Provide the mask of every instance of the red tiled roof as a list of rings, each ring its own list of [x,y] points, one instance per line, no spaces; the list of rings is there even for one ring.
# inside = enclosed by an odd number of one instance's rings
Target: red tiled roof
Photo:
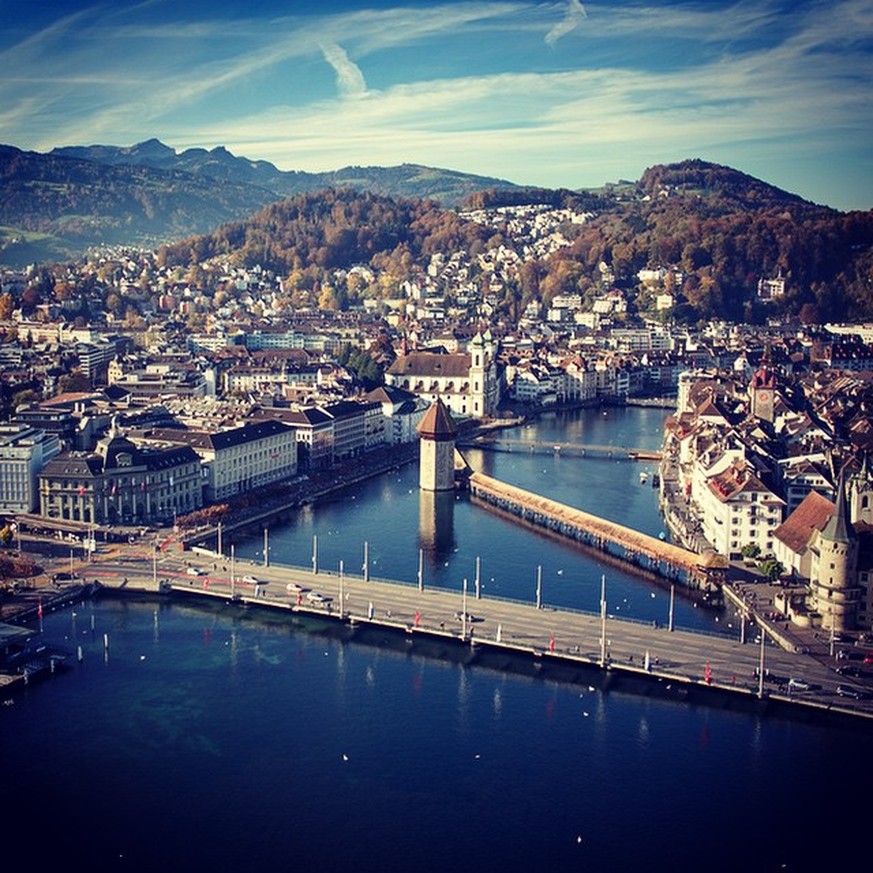
[[[774,530],[773,536],[785,544],[787,548],[796,553],[801,552],[808,544],[815,531],[820,531],[824,528],[834,511],[834,504],[824,496],[815,491],[811,491],[781,525]]]

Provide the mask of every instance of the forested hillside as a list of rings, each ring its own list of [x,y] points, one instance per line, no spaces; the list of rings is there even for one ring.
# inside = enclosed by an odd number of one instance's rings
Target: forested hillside
[[[782,312],[811,321],[873,317],[873,213],[842,213],[810,203],[729,168],[694,161],[648,169],[637,184],[623,187],[620,193],[488,189],[469,198],[464,206],[480,209],[543,201],[555,208],[588,212],[586,223],[567,223],[561,230],[571,243],[548,257],[529,259],[502,280],[499,305],[512,318],[532,299],[547,303],[558,294],[581,294],[590,302],[604,290],[604,267],[608,267],[614,287],[624,290],[634,307],[648,305],[636,274],[646,267],[672,267],[684,275],[671,316],[691,321],[710,317],[755,321]],[[214,232],[164,248],[159,257],[171,265],[198,263],[219,256],[237,264],[261,264],[288,278],[289,287],[311,293],[331,282],[331,272],[360,264],[371,266],[380,278],[365,293],[385,297],[396,295],[399,284],[422,270],[432,252],[464,252],[475,280],[479,254],[513,244],[508,215],[504,224],[488,228],[428,202],[399,200],[341,190],[303,195],[266,208],[247,220],[228,223]],[[757,280],[782,274],[787,280],[787,294],[776,303],[762,303],[756,296]]]

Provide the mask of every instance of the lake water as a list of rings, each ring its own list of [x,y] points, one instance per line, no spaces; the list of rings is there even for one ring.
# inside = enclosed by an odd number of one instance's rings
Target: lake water
[[[493,870],[684,871],[767,871],[845,868],[864,861],[864,804],[849,799],[865,788],[871,731],[758,716],[600,689],[599,681],[570,685],[418,656],[392,646],[341,641],[323,624],[253,610],[107,598],[45,615],[46,637],[83,650],[83,660],[53,678],[34,683],[0,710],[0,807],[9,858],[16,847],[39,869],[269,871]],[[348,501],[334,500],[310,509],[285,530],[270,531],[271,556],[306,565],[317,534],[321,562],[360,562],[360,544],[368,539],[370,559],[382,575],[414,578],[420,541],[429,546],[428,584],[456,585],[480,556],[487,589],[508,596],[533,596],[536,565],[543,566],[545,599],[588,608],[605,572],[611,604],[632,614],[667,603],[663,589],[584,560],[564,545],[507,523],[462,499],[454,503],[450,537],[431,550],[432,533],[419,529],[415,467],[351,489]],[[563,459],[490,454],[482,458],[486,471],[523,485],[533,476],[544,493],[655,531],[660,529],[652,488],[638,484],[638,464],[609,461],[575,481]],[[621,410],[615,431],[591,413],[582,414],[586,442],[636,445],[659,444],[658,411]],[[682,601],[685,622],[715,625],[715,616]],[[254,555],[261,543],[255,538],[236,544]],[[634,425],[640,430],[625,438],[615,434]]]

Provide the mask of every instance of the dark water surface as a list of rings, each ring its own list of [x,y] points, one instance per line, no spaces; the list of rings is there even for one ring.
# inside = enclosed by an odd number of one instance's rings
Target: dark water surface
[[[10,865],[13,847],[37,870],[434,871],[777,871],[866,869],[865,805],[850,799],[867,786],[871,732],[702,707],[601,689],[599,678],[571,685],[420,656],[393,646],[340,641],[324,625],[253,610],[107,598],[45,615],[45,635],[83,653],[82,663],[29,688],[0,710],[0,812]],[[533,596],[536,567],[542,565],[545,599],[596,610],[601,574],[606,573],[611,612],[663,616],[667,601],[663,587],[598,565],[565,545],[509,524],[462,499],[453,503],[450,537],[434,546],[432,532],[421,531],[415,467],[351,489],[346,500],[318,505],[269,539],[276,561],[308,564],[315,533],[322,563],[360,561],[360,543],[369,539],[373,573],[414,578],[420,541],[429,546],[428,584],[454,585],[474,574],[475,555],[481,556],[486,589],[507,596]],[[660,530],[654,491],[638,482],[639,464],[588,461],[490,454],[481,458],[487,472],[654,532]],[[661,412],[609,410],[616,423],[583,414],[579,442],[658,446]],[[716,628],[715,615],[682,600],[683,622]],[[263,542],[256,537],[236,544],[254,555]],[[556,437],[575,424],[553,419]]]
[[[711,709],[502,673],[331,638],[317,625],[293,627],[266,614],[109,599],[45,616],[46,633],[83,648],[83,663],[30,687],[0,712],[3,771],[0,794],[4,834],[32,858],[37,869],[220,870],[535,870],[545,866],[578,870],[804,870],[820,831],[807,825],[816,808],[839,810],[839,836],[828,844],[832,861],[855,859],[863,843],[844,839],[866,819],[862,805],[850,802],[849,785],[865,785],[870,734]]]

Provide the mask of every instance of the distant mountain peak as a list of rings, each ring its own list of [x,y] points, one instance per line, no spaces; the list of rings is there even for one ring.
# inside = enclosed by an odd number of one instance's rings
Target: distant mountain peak
[[[121,149],[121,151],[132,154],[151,154],[172,155],[176,154],[175,150],[165,144],[156,138],[152,138],[125,149]]]

